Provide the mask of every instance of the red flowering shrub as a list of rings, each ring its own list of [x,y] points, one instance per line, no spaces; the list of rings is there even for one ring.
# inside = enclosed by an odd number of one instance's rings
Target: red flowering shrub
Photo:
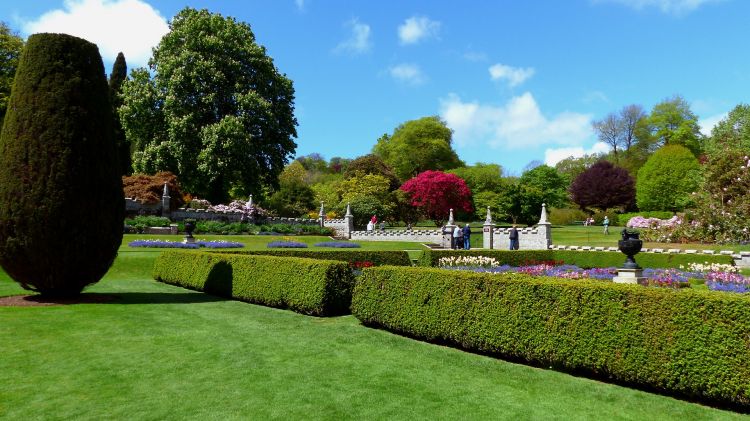
[[[437,171],[428,170],[419,174],[415,177],[408,180],[401,186],[401,190],[405,191],[409,196],[412,205],[418,208],[428,218],[435,222],[436,226],[442,226],[449,214],[449,210],[468,212],[472,212],[471,193],[464,180],[455,175]]]

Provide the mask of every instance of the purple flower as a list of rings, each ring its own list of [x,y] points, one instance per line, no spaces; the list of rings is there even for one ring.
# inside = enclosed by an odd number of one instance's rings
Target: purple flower
[[[309,246],[305,243],[290,241],[274,241],[268,243],[267,246],[269,248],[306,248]]]
[[[314,244],[315,247],[322,247],[343,248],[360,248],[361,246],[360,244],[352,242],[340,241],[328,241],[326,242],[322,242]]]
[[[197,243],[186,243],[169,241],[155,240],[136,240],[129,243],[128,246],[133,247],[163,248],[177,248],[192,249],[196,249],[200,247]]]

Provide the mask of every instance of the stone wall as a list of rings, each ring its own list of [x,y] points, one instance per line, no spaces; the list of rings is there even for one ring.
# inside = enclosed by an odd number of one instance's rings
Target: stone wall
[[[536,226],[517,229],[519,237],[519,250],[547,250],[551,245],[551,225],[547,219],[546,205],[542,203],[542,209],[540,219]],[[495,228],[492,219],[489,207],[488,206],[486,219],[483,228],[483,248],[506,250],[510,250],[510,228]]]
[[[431,244],[438,244],[445,248],[450,248],[450,235],[443,235],[440,230],[397,230],[383,231],[375,230],[373,231],[355,231],[351,232],[350,239],[354,240],[373,241],[390,241],[417,242]]]
[[[518,229],[519,239],[519,250],[543,250],[548,249],[551,244],[550,238],[547,234],[548,228],[540,226]],[[509,238],[510,232],[510,228],[501,228],[497,229],[493,229],[493,243],[491,249],[509,250],[510,246],[510,242]]]

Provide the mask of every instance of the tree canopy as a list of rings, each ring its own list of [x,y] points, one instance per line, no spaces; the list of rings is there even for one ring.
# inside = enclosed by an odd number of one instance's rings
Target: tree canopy
[[[471,192],[464,181],[456,175],[442,172],[429,170],[419,174],[415,177],[407,180],[400,188],[408,194],[412,205],[420,209],[424,216],[432,220],[438,226],[442,226],[449,216],[450,209],[456,211],[471,212]]]
[[[703,139],[698,122],[698,117],[691,111],[689,103],[682,97],[678,95],[663,101],[655,105],[648,119],[648,123],[653,137],[653,141],[657,146],[674,145],[680,145],[686,147],[697,157],[701,152]]]
[[[681,211],[693,203],[693,194],[698,188],[701,181],[701,166],[691,151],[680,145],[669,145],[659,149],[653,154],[639,171],[636,189],[636,197],[638,208],[644,211]]]
[[[710,136],[706,143],[706,152],[710,155],[715,155],[723,153],[726,147],[735,147],[746,150],[750,150],[750,105],[743,104],[739,104],[722,120],[714,127]]]
[[[373,149],[373,153],[378,156],[394,170],[399,179],[406,180],[426,170],[435,170],[444,171],[459,167],[464,165],[452,147],[452,131],[440,117],[433,116],[405,122],[394,130],[392,135],[384,135],[377,142]]]
[[[400,185],[399,180],[392,168],[379,157],[373,154],[368,154],[357,158],[350,162],[343,174],[345,178],[349,178],[364,174],[371,174],[380,175],[386,178],[389,182],[390,190],[396,190]]]
[[[291,80],[279,72],[265,48],[257,44],[250,26],[233,18],[187,7],[181,11],[171,20],[169,33],[163,37],[155,49],[149,64],[153,76],[145,69],[136,69],[123,87],[123,104],[118,111],[127,137],[135,149],[133,163],[136,171],[150,173],[168,169],[178,175],[186,190],[217,203],[226,200],[230,195],[245,196],[251,193],[260,195],[264,187],[277,185],[277,177],[294,153],[297,121],[294,116],[294,91]]]
[[[11,30],[5,22],[0,22],[0,125],[1,127],[5,115],[19,59],[24,46],[24,42],[22,38],[13,32]]]
[[[604,210],[617,207],[627,207],[635,201],[635,187],[634,182],[628,171],[623,168],[617,167],[605,160],[601,160],[582,172],[573,182],[570,188],[571,200],[582,209],[593,209]]]

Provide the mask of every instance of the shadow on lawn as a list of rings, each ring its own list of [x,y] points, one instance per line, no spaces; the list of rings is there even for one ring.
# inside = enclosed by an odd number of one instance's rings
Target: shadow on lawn
[[[178,292],[174,293],[154,292],[124,292],[112,294],[101,294],[104,295],[110,295],[114,297],[114,300],[102,302],[106,304],[188,304],[205,303],[223,301],[227,301],[227,299],[213,295],[197,292]]]

